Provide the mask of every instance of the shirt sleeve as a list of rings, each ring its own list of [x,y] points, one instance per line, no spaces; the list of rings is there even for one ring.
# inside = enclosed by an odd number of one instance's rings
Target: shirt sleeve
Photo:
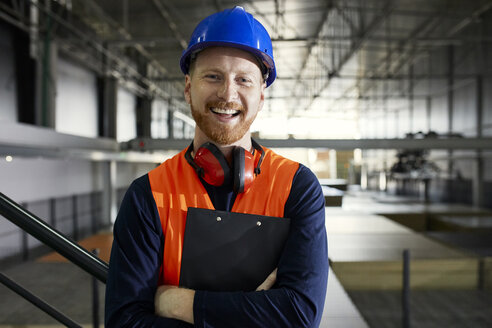
[[[284,216],[291,218],[291,226],[284,250],[279,261],[276,285],[271,289],[266,291],[252,292],[222,292],[196,291],[194,302],[194,313],[195,327],[205,328],[236,327],[319,327],[325,300],[328,275],[327,236],[326,238],[324,199],[318,180],[312,172],[301,164],[294,178],[291,192],[285,206]]]
[[[193,327],[185,322],[160,317],[154,314],[154,298],[158,282],[158,278],[163,256],[163,235],[158,213],[152,195],[147,175],[134,181],[125,194],[114,227],[114,239],[111,252],[105,299],[105,327]]]

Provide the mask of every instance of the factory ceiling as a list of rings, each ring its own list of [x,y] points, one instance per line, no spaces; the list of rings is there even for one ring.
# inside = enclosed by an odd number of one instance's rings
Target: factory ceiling
[[[214,12],[240,4],[255,16],[268,30],[272,38],[278,78],[268,90],[263,116],[268,117],[304,117],[334,119],[341,118],[356,120],[362,111],[381,106],[394,107],[403,106],[414,99],[427,97],[426,88],[414,88],[421,81],[439,80],[447,81],[449,71],[446,63],[432,63],[429,54],[435,51],[445,51],[451,46],[463,46],[471,51],[484,44],[490,44],[492,37],[483,33],[482,18],[491,16],[492,1],[434,0],[260,0],[239,1],[219,0],[63,0],[52,1],[31,0],[14,0],[0,2],[0,18],[32,33],[33,26],[37,28],[40,44],[47,40],[55,42],[61,56],[67,56],[99,73],[116,76],[140,93],[172,100],[174,108],[188,114],[183,97],[183,76],[179,68],[179,59],[196,24],[204,17]],[[460,78],[466,79],[477,73],[466,71]],[[38,16],[38,25],[31,24],[33,12]]]

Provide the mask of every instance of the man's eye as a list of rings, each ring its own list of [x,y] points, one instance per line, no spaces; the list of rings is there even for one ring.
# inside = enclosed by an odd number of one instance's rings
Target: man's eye
[[[208,79],[216,80],[219,79],[219,76],[215,74],[207,74],[205,77]]]
[[[239,81],[242,83],[249,83],[252,81],[250,79],[246,78],[239,78]]]

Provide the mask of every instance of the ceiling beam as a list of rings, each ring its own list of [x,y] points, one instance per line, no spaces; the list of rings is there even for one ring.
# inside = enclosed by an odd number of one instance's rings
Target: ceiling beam
[[[111,28],[117,32],[124,40],[132,41],[133,37],[130,33],[111,17],[93,0],[83,0],[101,19],[105,23],[109,24]],[[137,43],[132,45],[142,57],[146,59],[149,64],[158,72],[163,75],[167,75],[168,73],[167,69],[162,65],[147,51],[143,45]],[[156,84],[146,76],[143,75],[139,72],[129,65],[126,65],[129,71],[140,77],[140,81],[149,86],[150,90],[156,90],[159,95],[165,98],[169,98],[170,96],[169,92]],[[122,60],[115,55],[108,58],[122,62]],[[105,50],[103,53],[109,52],[105,47],[101,46],[99,47]],[[90,42],[94,42],[92,39]]]
[[[459,46],[468,43],[492,43],[492,37],[484,36],[477,37],[471,36],[465,36],[457,38],[435,37],[419,37],[409,40],[407,35],[403,35],[400,37],[395,37],[373,36],[366,38],[366,41],[371,42],[390,42],[398,44],[405,40],[410,44],[416,44],[419,46],[441,46],[454,45]],[[304,47],[306,43],[309,44],[316,42],[320,43],[332,43],[347,42],[347,47],[350,47],[349,43],[358,39],[358,36],[322,36],[318,38],[272,38],[272,43],[275,45],[290,44],[298,44],[299,47]],[[166,46],[175,41],[175,37],[154,37],[150,38],[116,39],[107,39],[103,41],[112,46],[134,46],[134,44],[139,44],[148,47]],[[334,45],[330,45],[332,48]]]
[[[335,8],[341,17],[349,24],[351,31],[353,31],[353,32],[358,30],[357,26],[354,23],[351,18],[347,15],[345,10],[344,9],[340,7],[340,5],[338,1],[335,1],[333,4]]]
[[[380,65],[374,69],[370,69],[369,75],[373,75],[382,74],[377,72],[385,71],[388,75],[388,63],[390,68],[393,64],[392,61],[397,62],[402,60],[408,52],[414,52],[416,47],[412,46],[412,40],[414,40],[424,31],[426,36],[431,32],[440,24],[442,17],[434,17],[432,16],[427,18],[424,22],[412,30],[412,32],[410,33],[399,47],[401,53],[395,58],[393,58],[393,51],[390,52],[380,61]],[[343,92],[343,96],[355,90],[358,90],[359,95],[363,95],[375,86],[375,82],[374,82],[366,86],[364,90],[360,90],[361,86],[361,81],[357,81],[354,85]],[[392,76],[395,73],[391,72]]]
[[[11,8],[4,4],[0,2],[0,18],[8,23],[13,25],[22,30],[29,33],[29,23],[24,13],[20,10],[18,5],[15,5]]]
[[[406,74],[398,75],[388,74],[374,75],[366,74],[362,75],[354,74],[342,74],[344,75],[334,76],[331,78],[338,80],[350,80],[348,81],[357,80],[358,82],[371,81],[403,81],[411,79],[415,81],[426,80],[447,80],[449,77],[445,74],[416,74],[412,75]],[[177,76],[169,76],[153,77],[152,80],[158,82],[168,82],[183,81],[184,79],[182,75]],[[456,74],[453,79],[460,80],[468,80],[476,78],[476,74]],[[275,79],[278,81],[293,81],[297,82],[297,76],[279,76]],[[301,81],[319,80],[326,77],[325,75],[318,75],[314,76],[303,76]],[[487,78],[492,78],[492,74],[482,74],[482,77]],[[353,86],[349,87],[352,91]],[[347,95],[347,92],[343,93]],[[293,97],[297,97],[295,94]]]
[[[376,75],[366,74],[362,75],[352,74],[354,75],[346,74],[335,76],[331,77],[334,79],[347,80],[374,81],[397,81],[413,79],[414,80],[423,80],[427,79],[432,80],[443,80],[449,77],[445,74],[415,74],[411,76],[407,74],[403,75],[384,74]],[[472,79],[476,78],[476,74],[458,74],[453,77],[459,79]],[[318,80],[327,76],[323,75],[319,75],[317,76],[303,76],[301,80]],[[297,76],[284,76],[276,78],[279,80],[288,81],[297,80]],[[490,74],[485,74],[489,77],[492,77]]]
[[[78,37],[80,41],[87,42],[87,44],[92,46],[95,50],[110,60],[114,62],[122,68],[129,72],[133,78],[153,88],[160,90],[155,84],[146,77],[142,75],[134,68],[116,54],[110,51],[103,45],[101,41],[95,40],[93,36],[89,36],[81,31],[66,20],[57,14],[49,10],[38,4],[32,3],[32,4],[45,14],[51,17],[57,23],[64,27],[68,31]]]
[[[400,43],[404,41],[408,44],[415,44],[423,46],[431,46],[460,45],[467,43],[479,43],[483,42],[490,43],[492,42],[492,37],[484,36],[469,36],[469,35],[457,38],[447,37],[417,37],[409,39],[407,35],[398,36],[389,37],[383,36],[370,36],[366,37],[366,41],[377,42],[385,42]],[[321,36],[317,38],[276,38],[272,39],[272,42],[277,44],[288,43],[311,43],[316,42],[320,43],[343,42],[353,42],[359,39],[359,36],[354,35],[352,36]]]
[[[223,6],[220,0],[214,0],[215,8],[216,6],[216,11],[219,12],[223,10]]]
[[[284,139],[256,139],[260,144],[266,147],[273,148],[317,148],[342,150],[365,149],[406,149],[447,150],[452,149],[466,150],[479,149],[488,150],[492,149],[492,138],[430,138],[412,139],[408,138],[402,139],[296,139],[292,138]],[[185,139],[163,139],[137,138],[121,144],[122,150],[144,151],[173,150],[183,149],[188,146],[191,140]]]
[[[406,100],[410,94],[407,93],[403,93],[399,94],[378,94],[374,95],[357,97],[351,96],[345,96],[341,97],[338,95],[329,95],[319,96],[318,99],[331,100],[368,100],[391,99],[399,99]],[[290,95],[282,95],[268,96],[264,99],[274,100],[277,99],[294,99],[298,96],[288,94]],[[425,99],[431,95],[427,94],[418,94],[413,96],[415,100],[417,98],[421,99]]]
[[[434,10],[404,9],[398,8],[393,11],[393,15],[416,18],[423,17],[431,15],[437,15],[441,14],[443,9]],[[303,14],[318,13],[325,8],[325,5],[316,5],[316,6],[286,10],[285,9],[285,14],[288,15]],[[368,14],[376,14],[381,12],[380,6],[374,7],[350,5],[344,4],[343,9],[345,11],[352,11],[356,12],[361,11]],[[457,11],[455,12],[449,12],[449,11],[445,14],[450,18],[460,18],[462,13]],[[274,15],[274,11],[262,11],[266,15]],[[370,1],[365,1],[366,4],[370,4]],[[318,3],[322,4],[324,2],[320,1]]]
[[[327,21],[330,13],[334,8],[332,0],[330,3],[326,5],[322,18],[319,23],[314,34],[313,42],[307,45],[307,52],[304,58],[300,68],[296,76],[296,81],[293,86],[291,90],[291,94],[297,94],[296,91],[299,87],[306,88],[306,85],[302,81],[301,77],[303,73],[307,66],[307,64],[312,54],[314,47],[318,44],[316,39],[320,38],[323,28]],[[291,112],[298,107],[299,100],[297,97],[296,100],[293,104],[290,109]],[[326,71],[329,68],[324,67]]]
[[[391,74],[394,75],[398,74],[400,70],[411,62],[414,62],[418,57],[418,51],[414,46],[406,47],[412,44],[412,42],[419,39],[419,35],[422,31],[426,31],[424,36],[420,36],[425,39],[440,23],[443,17],[442,14],[437,17],[430,17],[423,23],[413,30],[413,31],[402,46],[402,49],[406,49],[406,52],[402,52],[394,61],[398,64],[390,64],[396,68],[392,70]],[[457,33],[477,19],[481,15],[492,8],[492,1],[475,10],[469,15],[463,19],[451,29],[446,34],[442,39],[452,39],[453,35]],[[389,58],[390,53],[386,58],[381,61],[381,65],[376,69],[370,74],[377,74],[377,71],[380,71],[384,69],[384,64]],[[354,86],[346,90],[342,95],[345,95],[360,87],[360,80]],[[375,86],[375,80],[374,82],[366,86],[362,92],[359,92],[363,95]],[[481,42],[481,37],[475,38],[476,42]],[[439,44],[430,43],[429,46],[439,46]]]
[[[160,85],[153,78],[149,78],[147,75],[143,75],[131,66],[125,63],[126,70],[137,76],[139,81],[148,86],[148,90],[145,91],[152,97],[158,96],[164,99],[173,99],[175,94],[182,94],[182,81],[175,81],[165,86]],[[96,14],[100,16],[101,20],[110,25],[124,39],[131,42],[133,39],[132,35],[124,28],[107,14],[104,11],[94,0],[82,0],[94,10]],[[168,70],[146,50],[142,44],[137,43],[133,45],[134,49],[138,52],[157,73],[167,77],[168,74]],[[114,54],[110,57],[106,54],[112,54],[106,48],[105,46],[100,45],[97,49],[104,53],[109,58],[118,62],[122,62],[124,61]],[[187,107],[184,100],[174,105],[173,109],[187,114]],[[96,42],[93,40],[89,39],[89,42]]]
[[[42,149],[46,148],[81,149],[88,149],[104,151],[118,151],[118,144],[114,139],[104,138],[91,138],[61,133],[54,131],[53,129],[26,124],[7,122],[0,122],[0,145],[4,146],[25,148]]]
[[[472,23],[477,21],[482,14],[483,14],[492,8],[492,1],[489,1],[489,2],[485,4],[473,12],[472,14],[465,18],[453,28],[448,31],[447,36],[451,36],[454,35],[462,30]]]
[[[156,7],[157,8],[159,13],[166,23],[172,32],[173,35],[177,41],[178,41],[184,51],[187,47],[188,43],[179,30],[171,14],[167,8],[165,6],[161,0],[153,0],[153,2]]]
[[[387,18],[395,8],[395,0],[388,0],[385,4],[380,13],[371,21],[367,27],[362,27],[362,33],[359,37],[352,45],[351,50],[346,53],[337,65],[337,67],[330,72],[328,77],[326,81],[318,91],[308,100],[308,104],[304,110],[308,110],[310,108],[314,101],[330,84],[333,76],[339,75],[340,71],[345,65],[358,51],[362,46],[369,36],[379,27],[381,23],[387,19]]]
[[[257,17],[261,18],[263,21],[271,31],[276,32],[275,26],[267,17],[267,16],[276,14],[276,12],[265,13],[264,11],[259,10],[259,9],[255,4],[253,0],[248,0],[247,2],[249,6],[253,9],[254,13],[254,16]],[[290,30],[297,36],[299,34],[295,28],[292,25],[285,22],[285,26]],[[271,37],[275,38],[282,39],[282,37],[278,35],[271,35]]]
[[[357,100],[362,101],[366,100],[370,101],[382,99],[391,99],[406,100],[409,96],[408,92],[403,92],[398,94],[372,94],[368,96],[359,96],[361,97],[347,96],[341,97],[338,95],[328,95],[320,96],[319,99],[334,100]],[[289,94],[285,94],[277,95],[270,95],[265,97],[265,99],[272,100],[281,99],[285,99],[289,100],[291,99],[295,99],[297,96]],[[428,94],[414,94],[413,97],[415,99],[426,99],[432,95]],[[178,95],[174,97],[173,96],[173,100],[185,102],[184,95]]]

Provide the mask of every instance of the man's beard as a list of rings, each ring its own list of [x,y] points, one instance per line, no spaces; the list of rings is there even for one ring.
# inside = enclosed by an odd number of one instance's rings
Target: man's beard
[[[212,142],[221,145],[229,145],[241,139],[248,131],[256,116],[256,115],[245,121],[242,110],[238,115],[239,117],[238,123],[234,125],[222,124],[213,117],[214,113],[204,113],[195,109],[190,100],[190,105],[193,118],[198,126]],[[209,107],[232,108],[234,109],[242,106],[232,103],[227,103],[222,102],[218,103],[206,103],[205,110],[209,111]]]

